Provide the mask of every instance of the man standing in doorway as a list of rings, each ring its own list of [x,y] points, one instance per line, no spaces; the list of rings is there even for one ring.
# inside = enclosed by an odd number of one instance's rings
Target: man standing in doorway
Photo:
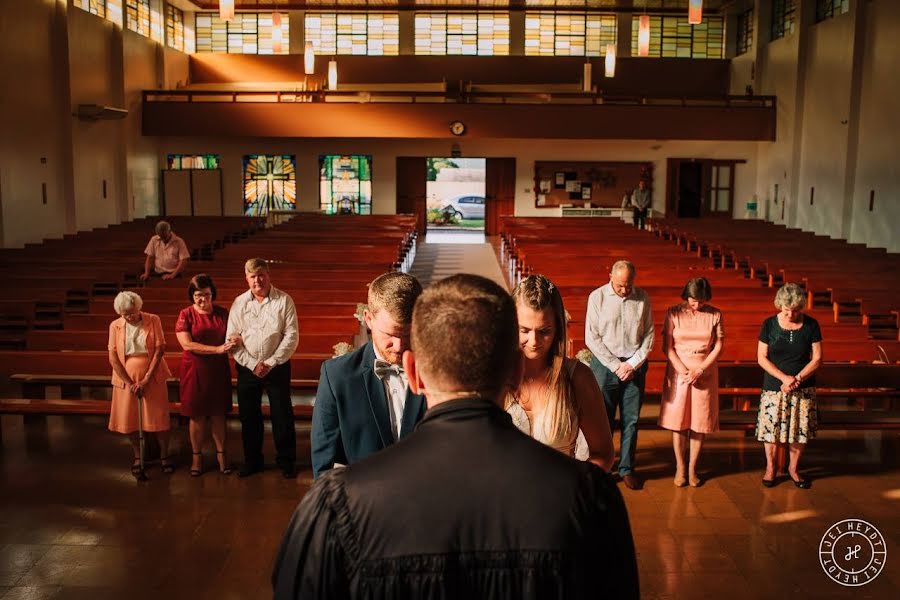
[[[634,190],[631,200],[633,206],[634,216],[634,225],[639,229],[644,229],[652,201],[651,193],[645,180],[641,179],[638,184],[638,188]]]
[[[299,334],[295,304],[289,295],[271,285],[268,264],[264,259],[254,258],[245,263],[245,276],[250,289],[236,298],[229,314],[226,339],[236,344],[232,352],[236,362],[239,412],[242,428],[244,463],[239,472],[239,477],[246,477],[263,470],[264,463],[262,451],[264,432],[261,404],[263,389],[267,392],[270,403],[272,426],[277,455],[277,463],[285,478],[295,478],[296,438],[293,409],[290,392],[291,376],[290,359],[297,347]]]
[[[654,331],[649,297],[644,290],[634,287],[635,267],[630,261],[621,260],[614,263],[610,273],[610,282],[592,292],[587,303],[585,342],[592,353],[591,368],[602,391],[612,432],[617,407],[620,411],[621,434],[618,472],[629,489],[636,490],[642,488],[642,481],[634,472],[634,456],[637,443],[637,426],[643,399],[648,356],[652,346]]]

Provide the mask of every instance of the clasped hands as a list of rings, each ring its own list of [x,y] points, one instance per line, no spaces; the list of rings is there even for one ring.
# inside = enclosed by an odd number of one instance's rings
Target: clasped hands
[[[703,368],[699,367],[692,369],[685,367],[681,374],[681,381],[689,385],[691,385],[697,381],[701,377],[704,372]]]
[[[788,375],[781,379],[782,383],[780,389],[782,393],[789,393],[799,388],[801,381],[798,377]]]
[[[145,377],[138,382],[132,382],[129,386],[130,391],[135,395],[138,396],[142,395],[143,389],[149,382],[149,377]]]
[[[634,369],[631,365],[626,362],[622,362],[616,370],[615,373],[618,378],[623,382],[630,381],[634,376]]]

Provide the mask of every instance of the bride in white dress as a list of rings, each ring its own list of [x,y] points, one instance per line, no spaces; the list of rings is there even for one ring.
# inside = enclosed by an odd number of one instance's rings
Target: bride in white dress
[[[524,358],[524,376],[520,387],[506,396],[505,408],[518,428],[537,440],[579,460],[589,460],[606,471],[612,467],[614,456],[612,438],[601,391],[589,368],[578,361],[565,356],[567,341],[565,311],[559,290],[543,275],[531,275],[522,281],[513,292],[519,323],[519,339]]]

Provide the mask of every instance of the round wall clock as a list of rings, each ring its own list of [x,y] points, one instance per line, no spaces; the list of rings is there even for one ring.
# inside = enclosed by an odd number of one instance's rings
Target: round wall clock
[[[461,121],[457,120],[450,123],[450,130],[453,135],[457,136],[461,136],[465,134],[466,130],[466,125]]]

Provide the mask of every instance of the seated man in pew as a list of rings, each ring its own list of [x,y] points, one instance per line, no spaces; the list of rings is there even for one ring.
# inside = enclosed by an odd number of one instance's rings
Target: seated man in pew
[[[180,276],[190,257],[190,253],[184,240],[172,232],[170,224],[165,221],[159,221],[155,228],[156,235],[151,238],[144,252],[146,256],[144,270],[140,277],[140,281],[146,281],[152,276],[157,276],[164,280],[171,279]]]
[[[398,271],[380,275],[370,284],[364,317],[371,334],[371,341],[354,352],[323,362],[313,415],[311,438],[312,469],[316,478],[338,465],[352,464],[390,445],[409,434],[424,414],[425,406],[424,398],[410,391],[409,381],[401,365],[403,353],[408,350],[413,308],[422,291],[421,284],[412,276]]]

